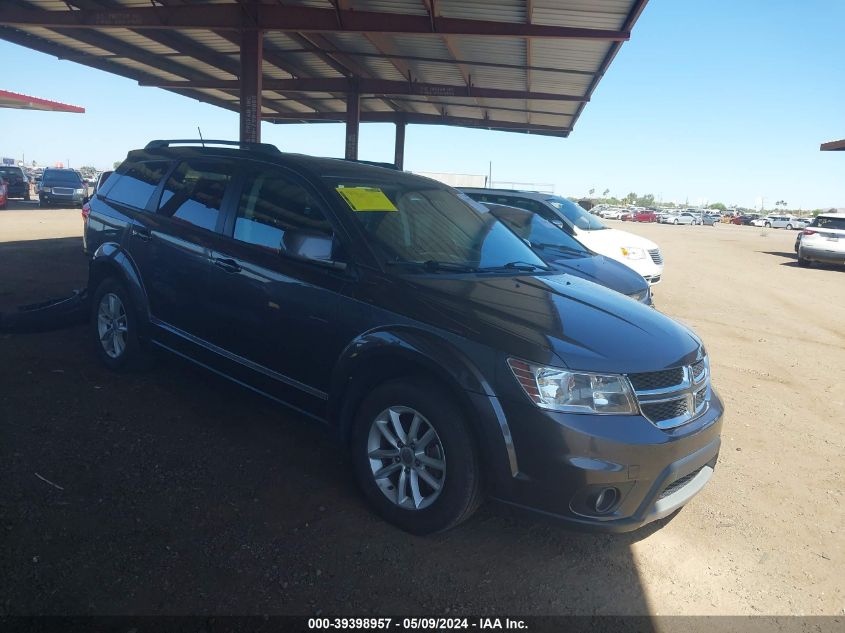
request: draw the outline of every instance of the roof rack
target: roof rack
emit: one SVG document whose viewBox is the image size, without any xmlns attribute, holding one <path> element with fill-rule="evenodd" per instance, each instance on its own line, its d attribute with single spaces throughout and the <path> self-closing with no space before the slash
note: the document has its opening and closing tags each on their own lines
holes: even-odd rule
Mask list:
<svg viewBox="0 0 845 633">
<path fill-rule="evenodd" d="M 254 151 L 269 154 L 277 155 L 281 154 L 280 150 L 274 145 L 266 143 L 243 142 L 211 139 L 206 140 L 200 139 L 157 139 L 149 142 L 145 147 L 146 150 L 152 150 L 170 147 L 175 145 L 212 146 L 233 146 L 242 149 Z"/>
</svg>

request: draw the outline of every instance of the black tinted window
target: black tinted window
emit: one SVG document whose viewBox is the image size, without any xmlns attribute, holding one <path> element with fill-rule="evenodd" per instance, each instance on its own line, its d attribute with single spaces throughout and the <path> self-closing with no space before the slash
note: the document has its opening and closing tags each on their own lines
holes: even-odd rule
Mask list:
<svg viewBox="0 0 845 633">
<path fill-rule="evenodd" d="M 150 199 L 167 170 L 170 163 L 163 161 L 151 161 L 149 162 L 135 163 L 126 168 L 122 167 L 119 173 L 108 181 L 109 187 L 104 187 L 100 190 L 112 201 L 124 204 L 140 209 L 145 209 Z"/>
<path fill-rule="evenodd" d="M 332 260 L 332 228 L 315 199 L 304 187 L 298 184 L 282 172 L 270 169 L 261 169 L 248 175 L 240 200 L 233 235 L 235 239 L 286 254 L 313 259 Z"/>
<path fill-rule="evenodd" d="M 827 229 L 845 230 L 845 216 L 840 218 L 830 217 L 816 217 L 813 221 L 810 226 Z"/>
<path fill-rule="evenodd" d="M 224 195 L 231 176 L 231 168 L 229 164 L 217 161 L 199 161 L 182 162 L 167 179 L 159 204 L 158 213 L 209 230 L 216 230 Z"/>
</svg>

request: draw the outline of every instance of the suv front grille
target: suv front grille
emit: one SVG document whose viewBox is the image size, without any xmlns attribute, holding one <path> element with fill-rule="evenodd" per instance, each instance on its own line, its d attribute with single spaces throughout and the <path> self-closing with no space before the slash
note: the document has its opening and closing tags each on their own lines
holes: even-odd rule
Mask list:
<svg viewBox="0 0 845 633">
<path fill-rule="evenodd" d="M 663 258 L 661 253 L 659 249 L 652 249 L 647 251 L 648 252 L 653 262 L 657 265 L 663 265 Z"/>
<path fill-rule="evenodd" d="M 628 374 L 628 378 L 634 390 L 642 415 L 661 429 L 671 429 L 691 421 L 706 411 L 709 405 L 710 396 L 709 371 L 706 357 L 702 357 L 691 365 L 653 372 Z"/>
<path fill-rule="evenodd" d="M 654 422 L 661 422 L 685 415 L 689 412 L 687 400 L 685 397 L 673 400 L 651 404 L 642 404 L 641 408 L 644 415 Z"/>
<path fill-rule="evenodd" d="M 682 383 L 684 376 L 684 371 L 683 367 L 670 369 L 656 372 L 629 374 L 628 376 L 635 391 L 645 391 L 673 387 Z"/>
</svg>

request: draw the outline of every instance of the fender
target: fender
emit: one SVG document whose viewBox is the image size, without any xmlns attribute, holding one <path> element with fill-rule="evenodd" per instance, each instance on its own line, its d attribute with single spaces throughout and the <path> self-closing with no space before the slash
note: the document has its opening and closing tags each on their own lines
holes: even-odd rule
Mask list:
<svg viewBox="0 0 845 633">
<path fill-rule="evenodd" d="M 377 376 L 382 380 L 394 374 L 379 375 L 379 371 L 396 364 L 422 368 L 445 383 L 468 414 L 481 448 L 483 461 L 495 483 L 507 486 L 519 473 L 516 455 L 509 426 L 498 399 L 490 383 L 466 355 L 448 341 L 432 332 L 413 327 L 393 325 L 371 330 L 360 335 L 348 344 L 341 355 L 332 373 L 328 407 L 328 419 L 336 424 L 342 437 L 348 438 L 358 404 L 372 385 L 372 377 Z"/>
<path fill-rule="evenodd" d="M 114 242 L 104 242 L 96 250 L 92 256 L 89 265 L 89 279 L 88 286 L 90 296 L 96 291 L 96 285 L 106 276 L 113 275 L 119 278 L 125 285 L 136 309 L 141 333 L 146 336 L 149 332 L 151 318 L 148 298 L 136 265 L 127 252 Z"/>
</svg>

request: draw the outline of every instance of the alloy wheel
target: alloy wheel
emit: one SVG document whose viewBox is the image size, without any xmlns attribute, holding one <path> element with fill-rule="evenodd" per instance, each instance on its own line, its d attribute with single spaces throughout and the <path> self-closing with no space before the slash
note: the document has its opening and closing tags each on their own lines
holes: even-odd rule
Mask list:
<svg viewBox="0 0 845 633">
<path fill-rule="evenodd" d="M 116 359 L 122 356 L 126 348 L 128 329 L 126 309 L 120 297 L 116 293 L 108 292 L 101 299 L 98 307 L 97 320 L 97 327 L 100 343 L 105 353 L 111 358 Z"/>
<path fill-rule="evenodd" d="M 412 408 L 401 406 L 391 406 L 376 416 L 370 427 L 367 440 L 367 450 L 370 468 L 375 483 L 387 499 L 397 506 L 410 510 L 421 510 L 430 506 L 440 495 L 444 487 L 446 474 L 446 457 L 442 442 L 435 429 L 423 415 Z"/>
</svg>

